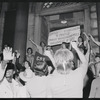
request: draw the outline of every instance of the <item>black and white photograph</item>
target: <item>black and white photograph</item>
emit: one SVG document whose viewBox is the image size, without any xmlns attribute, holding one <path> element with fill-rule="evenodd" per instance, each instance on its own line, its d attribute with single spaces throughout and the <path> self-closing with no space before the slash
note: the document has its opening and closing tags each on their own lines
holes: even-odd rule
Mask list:
<svg viewBox="0 0 100 100">
<path fill-rule="evenodd" d="M 100 98 L 100 39 L 100 2 L 54 2 L 50 1 L 36 2 L 31 1 L 25 2 L 14 2 L 2 1 L 0 4 L 0 98 Z"/>
</svg>

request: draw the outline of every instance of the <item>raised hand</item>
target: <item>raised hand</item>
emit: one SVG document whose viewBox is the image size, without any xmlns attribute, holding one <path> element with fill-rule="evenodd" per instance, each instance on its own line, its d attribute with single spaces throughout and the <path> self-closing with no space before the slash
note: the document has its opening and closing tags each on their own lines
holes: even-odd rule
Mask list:
<svg viewBox="0 0 100 100">
<path fill-rule="evenodd" d="M 29 42 L 30 40 L 32 44 L 33 44 L 38 48 L 39 47 L 30 37 Z"/>
<path fill-rule="evenodd" d="M 86 36 L 87 40 L 90 40 L 88 35 L 84 32 L 82 33 Z"/>
<path fill-rule="evenodd" d="M 13 60 L 14 58 L 14 53 L 12 53 L 12 48 L 8 47 L 5 47 L 3 50 L 3 60 L 0 64 L 0 82 L 2 80 L 7 66 L 7 63 L 10 61 L 8 60 Z"/>
<path fill-rule="evenodd" d="M 77 43 L 75 42 L 71 42 L 71 45 L 74 49 L 78 48 L 77 45 Z"/>
<path fill-rule="evenodd" d="M 49 55 L 50 57 L 51 53 L 50 50 L 45 50 L 44 53 L 44 55 L 48 56 Z"/>
<path fill-rule="evenodd" d="M 12 48 L 8 47 L 7 46 L 4 50 L 3 48 L 3 56 L 4 60 L 13 60 L 14 58 L 14 53 L 12 53 Z"/>
<path fill-rule="evenodd" d="M 36 44 L 30 37 L 29 42 L 30 40 L 33 44 L 37 45 Z"/>
<path fill-rule="evenodd" d="M 53 56 L 51 52 L 52 51 L 46 50 L 44 51 L 44 55 L 49 57 L 55 67 L 56 67 L 55 61 Z"/>
<path fill-rule="evenodd" d="M 15 53 L 16 51 L 16 57 L 19 58 L 20 56 L 20 54 L 16 49 Z"/>
</svg>

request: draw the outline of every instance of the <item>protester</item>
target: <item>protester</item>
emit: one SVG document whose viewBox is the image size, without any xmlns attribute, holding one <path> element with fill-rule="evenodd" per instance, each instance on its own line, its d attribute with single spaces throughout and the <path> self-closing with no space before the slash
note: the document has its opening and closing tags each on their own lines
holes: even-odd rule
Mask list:
<svg viewBox="0 0 100 100">
<path fill-rule="evenodd" d="M 26 60 L 30 62 L 32 68 L 34 59 L 33 51 L 31 47 L 30 47 L 28 48 L 27 49 Z"/>
<path fill-rule="evenodd" d="M 14 54 L 12 54 L 12 48 L 6 47 L 3 51 L 3 60 L 0 64 L 0 98 L 18 98 L 27 97 L 28 96 L 26 91 L 26 87 L 20 86 L 18 82 L 13 79 L 14 69 L 14 64 L 10 63 L 9 61 L 14 59 Z"/>
<path fill-rule="evenodd" d="M 71 46 L 70 43 L 62 42 L 61 47 L 61 49 L 65 49 L 66 48 L 70 50 L 71 50 Z"/>
<path fill-rule="evenodd" d="M 33 40 L 32 42 L 32 39 L 29 39 L 29 42 L 30 40 L 32 44 L 35 45 L 38 50 L 39 53 L 42 54 L 43 54 L 46 48 L 46 46 L 44 42 L 42 41 L 41 40 L 40 45 L 36 44 Z"/>
<path fill-rule="evenodd" d="M 92 81 L 92 83 L 90 93 L 89 98 L 100 98 L 100 76 L 98 77 Z"/>
<path fill-rule="evenodd" d="M 78 38 L 78 47 L 83 46 L 84 46 L 84 41 L 82 37 L 80 35 Z"/>
<path fill-rule="evenodd" d="M 46 88 L 46 86 L 47 82 L 46 84 L 47 80 L 47 76 L 45 75 L 46 74 L 40 71 L 39 72 L 37 76 L 35 70 L 33 73 L 31 70 L 27 69 L 25 71 L 20 73 L 19 75 L 22 80 L 25 81 L 25 84 L 28 94 L 29 92 L 30 98 L 46 98 L 46 92 L 47 94 Z M 37 65 L 37 67 L 40 67 L 40 65 Z"/>
<path fill-rule="evenodd" d="M 54 56 L 56 64 L 56 68 L 54 73 L 52 77 L 52 78 L 49 79 L 48 84 L 47 95 L 48 93 L 47 97 L 56 98 L 82 98 L 83 96 L 83 81 L 87 71 L 88 66 L 88 62 L 89 54 L 87 54 L 87 60 L 85 57 L 82 52 L 81 52 L 77 46 L 78 45 L 74 42 L 71 42 L 72 47 L 75 49 L 81 61 L 80 67 L 76 68 L 78 69 L 72 70 L 71 61 L 73 61 L 73 53 L 67 49 L 61 49 L 57 50 Z"/>
<path fill-rule="evenodd" d="M 46 92 L 47 94 L 46 88 L 47 90 L 46 86 L 47 82 L 47 76 L 43 76 L 41 77 L 37 75 L 38 76 L 33 75 L 32 77 L 31 74 L 26 74 L 28 75 L 24 76 L 24 78 L 22 78 L 25 82 L 26 80 L 26 85 L 25 83 L 26 87 L 26 88 L 29 94 L 30 94 L 30 98 L 46 98 Z M 23 75 L 24 75 L 24 74 L 23 73 Z"/>
<path fill-rule="evenodd" d="M 51 46 L 49 45 L 46 46 L 43 40 L 40 44 L 40 46 L 30 39 L 31 43 L 35 45 L 38 50 L 35 53 L 35 55 L 33 55 L 33 51 L 31 47 L 27 48 L 27 51 L 26 58 L 23 64 L 19 64 L 20 53 L 16 50 L 13 55 L 12 50 L 12 49 L 7 46 L 6 46 L 1 55 L 0 72 L 0 97 L 3 98 L 87 98 L 87 97 L 91 98 L 95 98 L 100 97 L 99 95 L 100 91 L 99 92 L 100 70 L 100 55 L 98 52 L 94 57 L 92 50 L 92 48 L 90 46 L 90 40 L 88 36 L 84 31 L 82 35 L 85 35 L 86 39 L 84 42 L 83 38 L 80 36 L 78 39 L 78 45 L 75 41 L 67 43 L 62 41 L 61 48 L 59 49 L 54 53 Z M 96 42 L 91 35 L 89 35 L 94 42 L 100 47 L 99 42 Z M 92 60 L 88 57 L 93 56 Z M 79 60 L 79 63 L 77 64 L 76 60 Z M 86 44 L 84 44 L 85 41 Z M 90 47 L 91 48 L 91 52 L 90 49 Z"/>
<path fill-rule="evenodd" d="M 49 45 L 47 45 L 46 48 L 46 50 L 49 50 L 54 57 L 54 53 L 51 46 Z M 44 50 L 44 52 L 45 52 L 45 51 Z"/>
<path fill-rule="evenodd" d="M 21 65 L 26 69 L 30 69 L 31 67 L 31 65 L 29 61 L 25 60 L 23 64 Z"/>
<path fill-rule="evenodd" d="M 95 77 L 99 77 L 100 73 L 100 53 L 96 53 L 95 58 L 95 64 L 94 62 L 95 68 Z"/>
<path fill-rule="evenodd" d="M 45 50 L 44 55 L 41 54 L 37 52 L 35 53 L 35 57 L 34 57 L 34 64 L 33 64 L 32 70 L 33 70 L 33 72 L 35 73 L 35 75 L 39 75 L 39 76 L 46 76 L 50 73 L 52 74 L 55 68 L 54 67 L 53 63 L 52 62 L 48 55 L 46 55 L 46 52 L 50 52 L 53 57 L 52 53 L 49 50 Z M 48 70 L 48 68 L 50 69 Z M 49 72 L 50 71 L 50 72 Z"/>
</svg>

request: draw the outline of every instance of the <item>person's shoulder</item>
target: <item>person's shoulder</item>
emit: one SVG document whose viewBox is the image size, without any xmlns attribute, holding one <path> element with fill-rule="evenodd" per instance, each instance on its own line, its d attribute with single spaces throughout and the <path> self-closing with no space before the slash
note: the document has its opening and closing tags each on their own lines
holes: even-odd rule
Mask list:
<svg viewBox="0 0 100 100">
<path fill-rule="evenodd" d="M 75 76 L 80 77 L 82 76 L 83 69 L 81 68 L 83 67 L 79 67 L 74 70 L 71 71 L 73 72 L 69 73 L 74 77 L 77 77 Z"/>
<path fill-rule="evenodd" d="M 8 80 L 4 77 L 0 82 L 0 87 L 3 83 L 4 85 L 7 81 Z"/>
<path fill-rule="evenodd" d="M 98 77 L 94 79 L 93 82 L 97 82 L 98 83 L 99 82 L 100 84 L 100 77 Z"/>
</svg>

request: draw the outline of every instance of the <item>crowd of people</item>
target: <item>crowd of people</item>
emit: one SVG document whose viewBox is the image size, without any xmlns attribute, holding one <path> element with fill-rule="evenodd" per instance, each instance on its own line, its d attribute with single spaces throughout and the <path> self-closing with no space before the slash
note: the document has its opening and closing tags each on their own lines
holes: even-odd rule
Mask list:
<svg viewBox="0 0 100 100">
<path fill-rule="evenodd" d="M 43 42 L 40 43 L 40 46 L 30 39 L 29 40 L 32 44 L 36 46 L 37 50 L 34 56 L 32 47 L 27 48 L 27 52 L 24 63 L 20 65 L 19 61 L 21 54 L 16 50 L 13 54 L 12 49 L 14 49 L 6 45 L 0 55 L 1 59 L 0 64 L 0 98 L 98 98 L 100 97 L 99 92 L 100 94 L 100 87 L 99 83 L 100 79 L 100 53 L 97 53 L 93 52 L 92 47 L 89 42 L 92 41 L 99 46 L 100 46 L 100 42 L 96 41 L 95 40 L 90 33 L 88 36 L 84 31 L 83 34 L 85 38 L 85 41 L 81 35 L 78 39 L 78 41 L 72 41 L 68 43 L 64 42 L 62 42 L 60 49 L 59 49 L 54 52 L 51 46 L 47 45 Z"/>
</svg>

